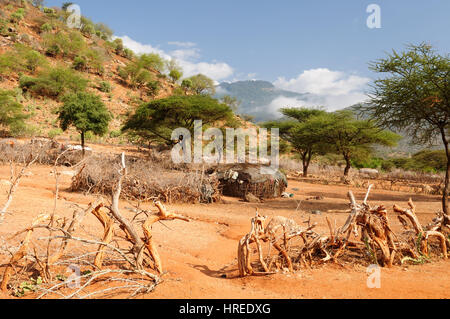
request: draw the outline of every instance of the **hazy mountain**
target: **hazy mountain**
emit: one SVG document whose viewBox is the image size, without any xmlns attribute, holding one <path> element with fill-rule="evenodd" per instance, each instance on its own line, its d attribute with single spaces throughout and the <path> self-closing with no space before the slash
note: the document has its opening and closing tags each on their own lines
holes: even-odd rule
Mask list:
<svg viewBox="0 0 450 319">
<path fill-rule="evenodd" d="M 283 105 L 283 99 L 296 99 L 307 100 L 309 95 L 310 94 L 301 94 L 276 88 L 273 84 L 267 81 L 253 81 L 242 81 L 230 83 L 224 82 L 217 86 L 217 92 L 216 97 L 219 98 L 225 95 L 229 95 L 238 99 L 241 103 L 238 113 L 251 115 L 254 117 L 256 122 L 261 121 L 270 120 L 281 116 L 278 112 L 279 108 L 296 105 Z"/>
<path fill-rule="evenodd" d="M 419 152 L 424 149 L 441 150 L 444 148 L 439 138 L 427 145 L 420 144 L 414 143 L 412 137 L 411 138 L 405 130 L 392 130 L 396 133 L 404 137 L 399 141 L 397 146 L 392 148 L 390 147 L 379 146 L 375 147 L 377 155 L 383 157 L 407 157 L 415 154 Z M 345 109 L 352 111 L 356 114 L 359 119 L 368 119 L 369 117 L 363 114 L 359 114 L 356 110 L 359 105 L 354 105 Z"/>
</svg>

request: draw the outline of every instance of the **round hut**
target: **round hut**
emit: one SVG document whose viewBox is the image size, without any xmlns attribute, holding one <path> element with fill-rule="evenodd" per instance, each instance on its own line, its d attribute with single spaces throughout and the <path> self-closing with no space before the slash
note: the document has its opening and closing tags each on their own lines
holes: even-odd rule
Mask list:
<svg viewBox="0 0 450 319">
<path fill-rule="evenodd" d="M 275 169 L 269 166 L 253 164 L 233 164 L 229 165 L 222 165 L 212 169 L 208 172 L 211 174 L 215 174 L 220 183 L 220 187 L 223 195 L 233 197 L 246 198 L 249 193 L 261 199 L 267 199 L 281 197 L 281 195 L 286 189 L 288 184 L 286 176 L 277 169 Z"/>
</svg>

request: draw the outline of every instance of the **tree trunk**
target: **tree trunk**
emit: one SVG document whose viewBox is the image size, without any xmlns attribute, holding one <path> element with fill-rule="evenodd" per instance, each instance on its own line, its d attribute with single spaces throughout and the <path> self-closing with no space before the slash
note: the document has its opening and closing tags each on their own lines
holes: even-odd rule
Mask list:
<svg viewBox="0 0 450 319">
<path fill-rule="evenodd" d="M 351 167 L 351 161 L 349 156 L 348 155 L 344 155 L 344 158 L 346 162 L 346 166 L 344 172 L 344 177 L 348 177 Z"/>
<path fill-rule="evenodd" d="M 81 139 L 82 153 L 83 159 L 85 156 L 85 132 L 81 132 Z"/>
<path fill-rule="evenodd" d="M 446 133 L 445 128 L 441 128 L 441 132 L 442 138 L 445 148 L 447 159 L 447 166 L 445 179 L 444 183 L 443 196 L 442 202 L 443 206 L 443 211 L 445 215 L 449 216 L 449 205 L 448 201 L 449 193 L 450 171 L 450 154 L 449 143 L 446 137 Z"/>
<path fill-rule="evenodd" d="M 312 152 L 310 149 L 309 151 L 302 153 L 302 157 L 303 173 L 303 177 L 308 177 L 308 172 L 310 164 L 312 157 Z"/>
</svg>

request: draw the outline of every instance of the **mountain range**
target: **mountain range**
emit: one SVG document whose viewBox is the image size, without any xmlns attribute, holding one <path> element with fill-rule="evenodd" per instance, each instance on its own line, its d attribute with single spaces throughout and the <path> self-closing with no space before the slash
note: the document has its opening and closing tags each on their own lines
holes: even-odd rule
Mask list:
<svg viewBox="0 0 450 319">
<path fill-rule="evenodd" d="M 278 109 L 285 107 L 298 107 L 302 106 L 302 100 L 306 104 L 313 99 L 313 95 L 308 93 L 301 94 L 276 88 L 271 82 L 259 80 L 252 80 L 248 81 L 240 81 L 231 83 L 223 82 L 216 87 L 216 98 L 220 98 L 226 95 L 234 97 L 241 103 L 238 109 L 237 113 L 243 115 L 251 115 L 255 123 L 281 118 L 282 116 Z M 398 144 L 398 146 L 393 148 L 385 147 L 376 147 L 376 152 L 379 156 L 388 157 L 409 156 L 416 153 L 425 148 L 438 149 L 442 148 L 438 142 L 436 146 L 414 144 L 410 137 L 404 132 L 396 132 L 404 137 Z M 295 105 L 289 105 L 296 100 L 300 102 Z M 353 110 L 353 107 L 348 107 L 349 110 Z"/>
<path fill-rule="evenodd" d="M 279 108 L 291 106 L 292 107 L 299 105 L 283 105 L 283 100 L 285 99 L 308 100 L 310 96 L 308 93 L 302 94 L 276 88 L 271 82 L 258 80 L 253 80 L 249 81 L 241 81 L 230 83 L 228 82 L 224 82 L 218 85 L 216 89 L 216 97 L 220 98 L 227 95 L 237 98 L 241 103 L 238 109 L 238 113 L 252 116 L 255 122 L 270 120 L 281 117 L 281 115 L 278 111 Z"/>
</svg>

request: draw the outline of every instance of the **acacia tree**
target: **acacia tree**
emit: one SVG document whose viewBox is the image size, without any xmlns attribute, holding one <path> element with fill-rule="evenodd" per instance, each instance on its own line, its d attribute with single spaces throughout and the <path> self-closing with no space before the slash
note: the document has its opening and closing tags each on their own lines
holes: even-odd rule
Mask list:
<svg viewBox="0 0 450 319">
<path fill-rule="evenodd" d="M 213 80 L 202 74 L 198 74 L 189 78 L 190 82 L 190 90 L 191 90 L 196 94 L 201 95 L 199 94 L 210 95 L 214 95 L 216 91 L 215 89 L 215 85 Z"/>
<path fill-rule="evenodd" d="M 60 126 L 63 131 L 66 131 L 70 126 L 74 126 L 81 136 L 81 141 L 83 156 L 85 155 L 85 136 L 88 131 L 100 136 L 104 135 L 108 130 L 108 126 L 111 119 L 111 115 L 98 95 L 87 93 L 77 93 L 75 94 L 66 95 L 63 99 L 63 106 L 58 110 L 59 116 Z"/>
<path fill-rule="evenodd" d="M 446 153 L 447 163 L 442 202 L 444 213 L 448 216 L 450 212 L 448 202 L 450 174 L 450 151 L 449 147 L 450 131 L 450 55 L 440 55 L 428 44 L 423 43 L 418 45 L 409 45 L 406 51 L 398 53 L 394 51 L 385 58 L 370 63 L 370 70 L 388 75 L 375 81 L 370 94 L 370 103 L 361 107 L 362 111 L 369 115 L 379 124 L 385 127 L 404 130 L 418 143 L 431 143 L 438 138 L 442 140 Z"/>
<path fill-rule="evenodd" d="M 352 111 L 343 110 L 333 113 L 329 113 L 324 116 L 319 116 L 315 118 L 316 124 L 322 126 L 322 140 L 327 143 L 330 149 L 342 155 L 346 163 L 344 173 L 344 177 L 348 176 L 350 171 L 353 159 L 362 155 L 366 156 L 372 153 L 374 145 L 395 146 L 402 137 L 390 131 L 382 129 L 372 121 L 368 120 L 356 120 Z"/>
<path fill-rule="evenodd" d="M 284 140 L 290 143 L 293 148 L 298 152 L 302 160 L 303 176 L 307 177 L 310 164 L 314 155 L 323 152 L 326 148 L 324 144 L 322 128 L 323 126 L 318 118 L 327 114 L 325 111 L 319 109 L 297 108 L 285 108 L 280 111 L 286 118 L 285 120 L 268 122 L 264 123 L 262 127 L 269 128 L 279 128 L 280 132 L 280 137 Z"/>
<path fill-rule="evenodd" d="M 233 97 L 229 95 L 224 95 L 220 100 L 220 102 L 225 104 L 229 106 L 234 112 L 237 112 L 241 104 L 241 100 L 240 102 L 236 97 Z"/>
<path fill-rule="evenodd" d="M 220 121 L 223 122 L 233 122 L 233 112 L 229 106 L 218 101 L 209 96 L 201 95 L 196 95 L 192 96 L 172 96 L 168 98 L 152 101 L 139 107 L 136 111 L 126 122 L 122 130 L 146 140 L 153 141 L 162 142 L 168 145 L 173 145 L 174 143 L 171 138 L 173 130 L 180 128 L 186 128 L 192 132 L 194 128 L 194 121 L 201 120 L 204 126 L 208 126 Z"/>
</svg>

